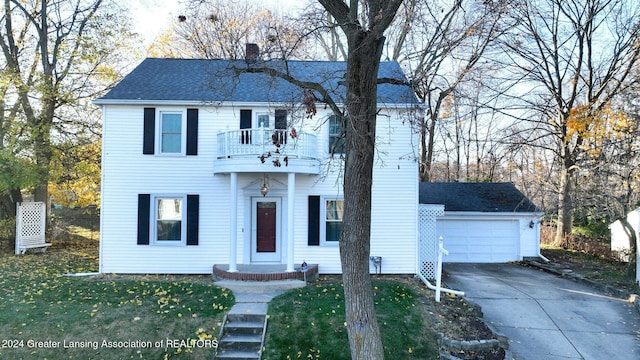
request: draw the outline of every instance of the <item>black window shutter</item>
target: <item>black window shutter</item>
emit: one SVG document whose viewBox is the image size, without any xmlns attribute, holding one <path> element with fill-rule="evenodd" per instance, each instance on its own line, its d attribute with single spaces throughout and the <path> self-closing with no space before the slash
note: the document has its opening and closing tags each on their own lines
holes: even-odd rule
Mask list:
<svg viewBox="0 0 640 360">
<path fill-rule="evenodd" d="M 155 140 L 155 108 L 144 108 L 144 119 L 143 150 L 143 154 L 154 154 Z"/>
<path fill-rule="evenodd" d="M 287 129 L 287 110 L 275 110 L 275 129 L 279 129 L 282 130 Z"/>
<path fill-rule="evenodd" d="M 137 245 L 149 245 L 150 233 L 150 194 L 138 194 L 138 228 Z"/>
<path fill-rule="evenodd" d="M 310 246 L 318 246 L 320 243 L 320 196 L 308 196 L 308 244 Z"/>
<path fill-rule="evenodd" d="M 252 121 L 252 110 L 240 110 L 240 129 L 250 129 L 252 125 L 251 123 Z"/>
<path fill-rule="evenodd" d="M 199 195 L 187 195 L 187 245 L 198 245 L 198 239 L 199 217 Z"/>
<path fill-rule="evenodd" d="M 240 130 L 247 129 L 251 129 L 252 123 L 252 110 L 240 110 Z M 241 131 L 241 144 L 251 144 L 251 135 L 250 131 Z"/>
<path fill-rule="evenodd" d="M 198 149 L 198 109 L 187 109 L 187 134 L 186 151 L 186 155 L 197 155 Z"/>
</svg>

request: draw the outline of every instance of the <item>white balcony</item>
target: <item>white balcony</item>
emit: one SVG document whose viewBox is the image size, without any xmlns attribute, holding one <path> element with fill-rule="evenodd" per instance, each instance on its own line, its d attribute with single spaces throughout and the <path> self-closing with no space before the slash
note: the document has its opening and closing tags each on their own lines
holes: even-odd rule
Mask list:
<svg viewBox="0 0 640 360">
<path fill-rule="evenodd" d="M 258 129 L 245 129 L 220 132 L 217 136 L 217 153 L 214 165 L 214 173 L 269 172 L 319 174 L 320 168 L 319 153 L 317 136 L 307 133 L 299 133 L 293 134 L 284 130 L 277 130 L 260 128 Z"/>
</svg>

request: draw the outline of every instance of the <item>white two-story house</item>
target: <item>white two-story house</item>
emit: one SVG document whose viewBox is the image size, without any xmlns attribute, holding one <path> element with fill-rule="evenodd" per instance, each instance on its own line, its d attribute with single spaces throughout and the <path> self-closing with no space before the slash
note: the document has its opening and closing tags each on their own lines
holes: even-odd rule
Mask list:
<svg viewBox="0 0 640 360">
<path fill-rule="evenodd" d="M 296 271 L 302 262 L 319 265 L 319 273 L 340 273 L 339 240 L 343 206 L 341 124 L 324 103 L 316 102 L 316 114 L 308 114 L 302 103 L 311 93 L 284 80 L 261 73 L 242 72 L 247 66 L 270 67 L 290 74 L 297 79 L 322 84 L 339 105 L 344 96 L 343 77 L 346 66 L 345 62 L 173 59 L 146 59 L 108 93 L 93 102 L 102 107 L 103 135 L 100 271 L 106 273 L 167 273 L 210 274 L 215 264 L 223 264 L 230 273 L 247 264 L 280 264 L 286 273 Z M 378 87 L 377 145 L 373 184 L 371 256 L 382 256 L 382 273 L 416 273 L 418 185 L 416 156 L 417 136 L 412 124 L 418 108 L 416 98 L 409 86 L 386 83 Z M 379 78 L 406 80 L 398 64 L 394 62 L 382 62 Z"/>
</svg>

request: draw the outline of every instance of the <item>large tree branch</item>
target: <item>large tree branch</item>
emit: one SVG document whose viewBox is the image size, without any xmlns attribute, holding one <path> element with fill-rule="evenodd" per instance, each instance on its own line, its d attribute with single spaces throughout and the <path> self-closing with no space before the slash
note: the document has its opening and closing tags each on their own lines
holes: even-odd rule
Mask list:
<svg viewBox="0 0 640 360">
<path fill-rule="evenodd" d="M 397 12 L 400 6 L 404 0 L 382 0 L 379 2 L 374 2 L 378 4 L 382 2 L 382 6 L 379 6 L 378 10 L 375 10 L 375 13 L 370 14 L 370 27 L 371 31 L 376 38 L 383 36 L 384 31 L 386 31 L 394 19 Z"/>
<path fill-rule="evenodd" d="M 315 82 L 303 81 L 300 80 L 291 75 L 287 72 L 280 71 L 266 66 L 257 67 L 253 66 L 250 66 L 246 68 L 234 68 L 235 73 L 263 73 L 286 81 L 298 87 L 302 90 L 312 90 L 317 92 L 320 96 L 319 101 L 328 105 L 336 116 L 342 119 L 342 111 L 330 94 L 321 84 Z"/>
<path fill-rule="evenodd" d="M 354 1 L 352 0 L 351 8 L 342 0 L 318 0 L 321 5 L 331 14 L 345 33 L 351 32 L 356 27 L 361 27 L 357 20 L 357 0 L 355 0 L 356 5 L 354 7 Z"/>
</svg>

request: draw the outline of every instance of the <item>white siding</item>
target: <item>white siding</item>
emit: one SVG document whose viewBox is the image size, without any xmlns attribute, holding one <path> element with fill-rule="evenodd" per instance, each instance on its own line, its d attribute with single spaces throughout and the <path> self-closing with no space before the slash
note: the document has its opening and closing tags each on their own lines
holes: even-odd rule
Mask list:
<svg viewBox="0 0 640 360">
<path fill-rule="evenodd" d="M 525 216 L 519 219 L 520 233 L 520 254 L 522 258 L 527 257 L 536 257 L 539 255 L 540 247 L 540 219 L 541 215 L 528 215 L 530 216 Z"/>
<path fill-rule="evenodd" d="M 239 128 L 239 110 L 249 107 L 200 107 L 199 112 L 198 156 L 174 156 L 142 155 L 143 123 L 143 107 L 107 105 L 103 109 L 103 167 L 100 271 L 107 273 L 211 273 L 213 264 L 225 264 L 229 262 L 229 233 L 230 215 L 229 175 L 213 175 L 217 132 Z M 387 113 L 392 116 L 378 121 L 377 133 L 379 141 L 374 172 L 371 255 L 382 256 L 382 270 L 386 273 L 415 273 L 416 263 L 417 215 L 418 197 L 417 166 L 412 148 L 416 136 L 408 124 L 397 117 L 395 111 Z M 138 194 L 200 194 L 199 227 L 199 244 L 195 246 L 171 246 L 137 245 L 137 224 Z M 296 175 L 295 226 L 294 260 L 297 266 L 303 261 L 320 264 L 320 273 L 341 273 L 338 246 L 307 246 L 308 195 L 342 195 L 340 160 L 327 160 L 320 175 Z M 239 173 L 237 263 L 250 262 L 250 198 L 258 195 L 264 173 Z M 286 262 L 287 173 L 269 175 L 271 189 L 268 195 L 282 197 L 282 263 Z M 317 132 L 323 153 L 327 151 L 328 137 L 326 124 L 318 125 L 328 117 L 328 111 L 295 126 L 298 131 Z M 253 108 L 254 112 L 269 110 Z"/>
<path fill-rule="evenodd" d="M 371 231 L 372 235 L 371 248 L 371 256 L 382 256 L 382 262 L 381 266 L 384 273 L 416 273 L 417 265 L 417 253 L 418 191 L 418 165 L 414 151 L 417 147 L 415 134 L 409 125 L 410 122 L 394 116 L 378 116 L 377 129 L 377 144 L 375 166 L 373 176 L 372 220 Z"/>
<path fill-rule="evenodd" d="M 609 226 L 611 237 L 611 250 L 621 261 L 628 261 L 629 257 L 628 255 L 630 247 L 630 241 L 632 238 L 623 224 L 621 220 L 617 220 Z M 635 233 L 636 239 L 640 239 L 640 207 L 628 213 L 626 217 L 627 222 Z"/>
<path fill-rule="evenodd" d="M 143 122 L 143 107 L 107 106 L 104 110 L 102 191 L 101 272 L 138 273 L 210 273 L 213 263 L 228 262 L 228 239 L 229 229 L 228 220 L 216 210 L 228 207 L 228 179 L 214 178 L 212 168 L 215 151 L 215 139 L 216 127 L 224 126 L 223 119 L 215 117 L 215 112 L 199 110 L 199 148 L 197 156 L 159 156 L 142 154 Z M 199 245 L 178 247 L 170 246 L 137 245 L 137 194 L 200 194 L 200 212 Z"/>
</svg>

